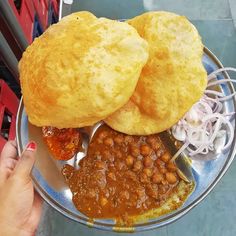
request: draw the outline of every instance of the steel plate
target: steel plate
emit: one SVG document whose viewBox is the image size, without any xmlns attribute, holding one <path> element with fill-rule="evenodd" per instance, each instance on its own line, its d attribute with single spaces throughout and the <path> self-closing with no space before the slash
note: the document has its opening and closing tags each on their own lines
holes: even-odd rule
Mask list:
<svg viewBox="0 0 236 236">
<path fill-rule="evenodd" d="M 235 136 L 230 150 L 226 153 L 217 153 L 216 159 L 207 161 L 195 160 L 192 161 L 192 170 L 196 186 L 194 190 L 182 207 L 171 213 L 155 219 L 151 219 L 147 222 L 142 222 L 131 227 L 124 227 L 114 228 L 115 224 L 113 220 L 97 219 L 92 222 L 75 208 L 72 202 L 72 195 L 60 172 L 61 163 L 54 160 L 50 155 L 42 139 L 41 129 L 29 123 L 24 108 L 22 100 L 21 101 L 17 118 L 17 135 L 18 149 L 19 153 L 22 153 L 23 147 L 27 144 L 29 140 L 35 140 L 38 145 L 37 160 L 32 171 L 32 176 L 34 183 L 36 189 L 46 202 L 58 211 L 73 220 L 89 226 L 109 231 L 116 230 L 124 232 L 137 231 L 141 231 L 160 227 L 172 222 L 184 215 L 206 197 L 225 173 L 234 159 L 236 149 L 235 148 Z M 203 63 L 208 73 L 219 68 L 223 67 L 219 60 L 206 47 L 204 50 Z M 234 98 L 232 100 L 225 102 L 225 110 L 229 112 L 234 112 L 236 109 L 236 102 Z M 230 83 L 221 87 L 224 94 L 231 94 L 234 90 L 234 86 Z M 222 73 L 224 74 L 217 79 L 221 79 L 222 77 L 229 78 L 228 73 Z M 233 120 L 234 130 L 235 128 L 235 120 Z"/>
</svg>

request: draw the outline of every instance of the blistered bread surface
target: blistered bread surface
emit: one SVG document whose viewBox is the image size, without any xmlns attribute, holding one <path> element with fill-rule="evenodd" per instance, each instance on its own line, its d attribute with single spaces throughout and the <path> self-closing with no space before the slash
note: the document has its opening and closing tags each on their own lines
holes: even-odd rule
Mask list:
<svg viewBox="0 0 236 236">
<path fill-rule="evenodd" d="M 88 12 L 77 12 L 63 18 L 60 22 L 49 27 L 42 36 L 34 40 L 24 53 L 19 65 L 20 79 L 24 104 L 30 122 L 35 125 L 40 126 L 54 126 L 58 128 L 79 127 L 91 125 L 103 119 L 123 106 L 129 99 L 133 93 L 142 69 L 148 58 L 148 45 L 146 41 L 140 37 L 136 30 L 127 23 L 111 20 L 104 18 L 97 18 L 92 14 Z"/>
<path fill-rule="evenodd" d="M 128 21 L 149 44 L 149 58 L 147 63 L 143 69 L 134 93 L 128 103 L 105 120 L 107 124 L 116 130 L 129 134 L 143 135 L 161 132 L 173 126 L 191 107 L 196 102 L 201 98 L 206 87 L 207 80 L 206 79 L 207 75 L 202 63 L 203 45 L 200 37 L 195 27 L 190 23 L 186 17 L 177 15 L 169 12 L 149 12 Z"/>
</svg>

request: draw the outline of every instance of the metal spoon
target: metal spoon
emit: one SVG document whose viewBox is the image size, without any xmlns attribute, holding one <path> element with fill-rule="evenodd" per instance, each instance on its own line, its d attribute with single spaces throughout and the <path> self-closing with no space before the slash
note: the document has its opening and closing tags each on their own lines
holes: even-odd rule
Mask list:
<svg viewBox="0 0 236 236">
<path fill-rule="evenodd" d="M 185 153 L 181 153 L 175 160 L 174 163 L 175 163 L 177 167 L 177 171 L 180 178 L 189 183 L 193 181 L 194 180 L 191 168 L 191 164 L 189 159 Z M 176 153 L 177 153 L 178 149 L 176 145 L 175 144 L 175 140 L 171 135 L 171 134 L 166 131 L 160 134 L 161 138 L 165 141 L 168 146 L 170 152 L 172 156 Z"/>
<path fill-rule="evenodd" d="M 79 161 L 87 155 L 88 148 L 89 144 L 91 141 L 94 135 L 99 127 L 105 123 L 102 121 L 100 121 L 93 126 L 83 127 L 84 128 L 79 128 L 79 130 L 82 140 L 82 146 L 83 150 L 82 152 L 78 152 L 73 159 L 73 165 L 75 169 L 78 169 L 79 167 Z"/>
</svg>

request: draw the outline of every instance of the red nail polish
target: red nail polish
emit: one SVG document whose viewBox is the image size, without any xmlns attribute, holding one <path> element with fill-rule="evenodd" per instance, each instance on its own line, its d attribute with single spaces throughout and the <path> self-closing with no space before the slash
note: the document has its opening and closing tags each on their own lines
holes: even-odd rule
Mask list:
<svg viewBox="0 0 236 236">
<path fill-rule="evenodd" d="M 37 147 L 37 144 L 35 142 L 31 141 L 31 142 L 27 144 L 26 149 L 28 151 L 35 151 Z"/>
</svg>

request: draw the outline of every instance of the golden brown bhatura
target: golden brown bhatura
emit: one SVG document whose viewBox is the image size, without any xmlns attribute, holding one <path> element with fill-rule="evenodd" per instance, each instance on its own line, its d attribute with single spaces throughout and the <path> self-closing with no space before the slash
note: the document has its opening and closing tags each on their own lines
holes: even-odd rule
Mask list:
<svg viewBox="0 0 236 236">
<path fill-rule="evenodd" d="M 207 81 L 207 75 L 202 63 L 203 45 L 197 30 L 184 16 L 180 16 L 169 12 L 159 11 L 161 12 L 149 12 L 129 20 L 128 23 L 136 29 L 142 38 L 144 38 L 149 44 L 149 58 L 141 73 L 137 86 L 134 93 L 127 104 L 104 120 L 108 125 L 114 129 L 121 132 L 133 135 L 146 135 L 161 132 L 173 126 L 191 107 L 196 102 L 201 98 L 206 87 Z"/>
<path fill-rule="evenodd" d="M 133 93 L 142 69 L 148 58 L 148 45 L 146 41 L 140 37 L 136 30 L 128 23 L 111 20 L 104 18 L 97 18 L 92 14 L 88 12 L 78 12 L 63 18 L 60 22 L 49 27 L 43 35 L 36 39 L 27 49 L 24 53 L 19 65 L 20 79 L 23 96 L 24 105 L 30 122 L 37 126 L 54 126 L 58 128 L 68 128 L 88 126 L 93 124 L 105 118 L 123 106 L 127 102 Z"/>
</svg>

